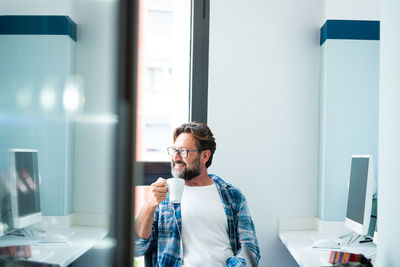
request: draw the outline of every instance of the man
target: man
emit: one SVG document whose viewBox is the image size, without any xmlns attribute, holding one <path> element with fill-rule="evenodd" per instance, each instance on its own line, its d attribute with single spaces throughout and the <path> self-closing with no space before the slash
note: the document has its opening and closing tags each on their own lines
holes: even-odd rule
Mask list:
<svg viewBox="0 0 400 267">
<path fill-rule="evenodd" d="M 174 177 L 179 177 L 186 180 L 181 203 L 169 203 L 167 194 L 166 179 L 160 178 L 151 185 L 149 198 L 140 213 L 135 223 L 136 233 L 135 250 L 137 257 L 151 252 L 153 266 L 182 266 L 186 267 L 199 266 L 245 266 L 251 261 L 258 263 L 260 256 L 254 225 L 249 213 L 245 198 L 238 189 L 227 183 L 217 176 L 208 174 L 207 169 L 211 164 L 216 147 L 215 138 L 207 125 L 197 122 L 184 124 L 176 129 L 173 137 L 174 145 L 168 148 L 168 152 L 171 157 L 171 171 Z"/>
</svg>

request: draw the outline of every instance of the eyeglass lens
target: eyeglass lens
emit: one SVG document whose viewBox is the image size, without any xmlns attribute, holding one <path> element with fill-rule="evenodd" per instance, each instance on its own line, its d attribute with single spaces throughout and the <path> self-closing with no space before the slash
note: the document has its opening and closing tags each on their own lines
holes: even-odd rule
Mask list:
<svg viewBox="0 0 400 267">
<path fill-rule="evenodd" d="M 177 152 L 180 157 L 183 158 L 187 157 L 188 154 L 188 150 L 186 149 L 177 149 L 173 147 L 169 147 L 168 149 L 168 153 L 171 157 L 172 156 Z"/>
</svg>

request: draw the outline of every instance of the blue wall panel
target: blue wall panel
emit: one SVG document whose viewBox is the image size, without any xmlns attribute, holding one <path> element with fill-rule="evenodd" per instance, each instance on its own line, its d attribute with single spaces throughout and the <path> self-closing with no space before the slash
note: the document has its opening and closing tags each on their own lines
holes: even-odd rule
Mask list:
<svg viewBox="0 0 400 267">
<path fill-rule="evenodd" d="M 350 172 L 351 154 L 372 154 L 375 162 L 375 178 L 377 174 L 378 150 L 378 99 L 379 77 L 379 41 L 369 40 L 333 40 L 327 39 L 321 47 L 321 80 L 320 103 L 320 132 L 319 177 L 319 217 L 324 220 L 337 221 L 344 220 L 347 197 L 347 186 Z"/>
<path fill-rule="evenodd" d="M 41 177 L 41 202 L 44 215 L 60 216 L 66 215 L 72 211 L 72 201 L 71 194 L 73 179 L 71 171 L 73 156 L 73 150 L 70 146 L 72 142 L 72 125 L 63 107 L 63 93 L 67 82 L 74 70 L 74 59 L 75 41 L 67 34 L 58 35 L 48 34 L 21 34 L 10 32 L 4 33 L 0 35 L 0 149 L 2 154 L 0 166 L 2 174 L 7 175 L 7 150 L 11 148 L 33 148 L 39 150 L 39 165 Z M 0 29 L 5 30 L 4 21 L 0 19 Z"/>
<path fill-rule="evenodd" d="M 380 40 L 380 21 L 350 20 L 327 20 L 325 24 L 321 27 L 320 36 L 320 46 L 328 39 L 333 39 L 356 40 Z"/>
</svg>

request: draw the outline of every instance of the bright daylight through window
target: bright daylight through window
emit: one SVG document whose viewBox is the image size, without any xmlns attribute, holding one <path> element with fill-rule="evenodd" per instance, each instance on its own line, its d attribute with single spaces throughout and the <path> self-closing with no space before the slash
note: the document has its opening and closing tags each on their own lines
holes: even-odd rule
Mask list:
<svg viewBox="0 0 400 267">
<path fill-rule="evenodd" d="M 170 161 L 166 149 L 172 143 L 172 130 L 189 119 L 189 85 L 190 69 L 191 1 L 183 0 L 140 0 L 139 5 L 139 34 L 138 57 L 137 139 L 136 157 L 137 161 Z"/>
</svg>

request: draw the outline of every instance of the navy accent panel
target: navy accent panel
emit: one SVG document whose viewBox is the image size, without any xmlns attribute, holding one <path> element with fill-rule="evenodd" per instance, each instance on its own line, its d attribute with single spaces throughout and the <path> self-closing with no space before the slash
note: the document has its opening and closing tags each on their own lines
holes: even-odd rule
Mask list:
<svg viewBox="0 0 400 267">
<path fill-rule="evenodd" d="M 328 39 L 341 39 L 364 40 L 380 40 L 380 21 L 368 21 L 346 20 L 327 20 L 325 24 L 321 28 L 320 46 Z"/>
<path fill-rule="evenodd" d="M 46 16 L 24 15 L 8 15 L 4 16 L 0 16 L 0 34 L 25 35 L 67 35 L 71 37 L 74 41 L 77 41 L 77 25 L 67 16 Z"/>
</svg>

